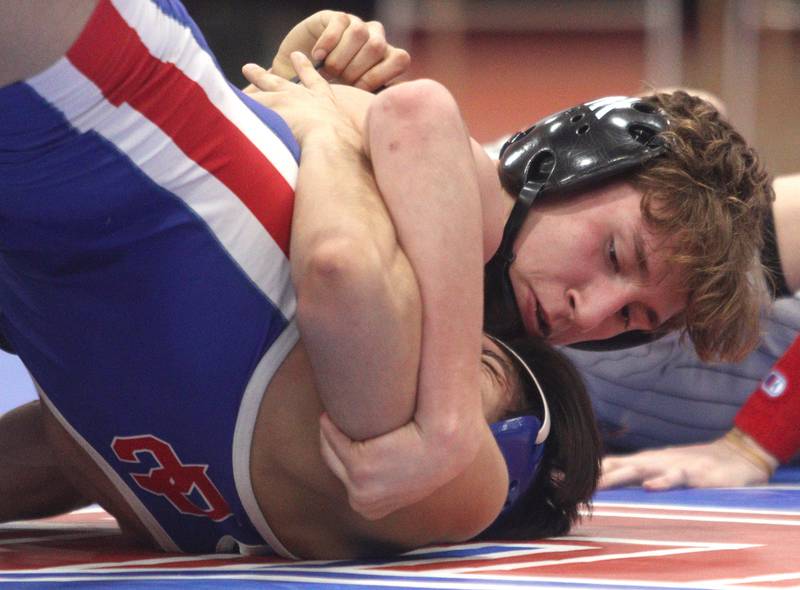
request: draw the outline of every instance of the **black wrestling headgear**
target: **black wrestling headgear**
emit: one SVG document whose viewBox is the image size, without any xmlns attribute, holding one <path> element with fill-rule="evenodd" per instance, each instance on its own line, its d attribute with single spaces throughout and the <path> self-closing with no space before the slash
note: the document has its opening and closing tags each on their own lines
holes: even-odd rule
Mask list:
<svg viewBox="0 0 800 590">
<path fill-rule="evenodd" d="M 640 99 L 615 96 L 598 99 L 551 115 L 524 131 L 515 134 L 501 147 L 499 173 L 502 186 L 517 199 L 505 226 L 500 246 L 485 268 L 485 330 L 501 338 L 509 338 L 524 334 L 524 328 L 509 277 L 509 269 L 514 259 L 513 245 L 530 208 L 541 194 L 562 194 L 581 189 L 634 169 L 667 150 L 668 146 L 659 134 L 669 128 L 668 118 L 657 107 Z M 615 348 L 633 345 L 627 334 L 616 337 L 610 345 Z M 587 343 L 584 347 L 609 348 L 609 341 L 595 344 Z"/>
</svg>

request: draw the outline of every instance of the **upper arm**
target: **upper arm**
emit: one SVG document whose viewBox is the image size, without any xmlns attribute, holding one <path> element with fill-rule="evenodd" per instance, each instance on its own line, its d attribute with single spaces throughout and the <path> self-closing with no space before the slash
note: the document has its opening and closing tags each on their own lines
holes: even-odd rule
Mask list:
<svg viewBox="0 0 800 590">
<path fill-rule="evenodd" d="M 4 56 L 0 62 L 0 87 L 29 77 L 45 69 L 66 53 L 83 29 L 96 5 L 99 0 L 26 0 L 19 2 L 6 0 L 0 3 L 0 55 Z"/>
</svg>

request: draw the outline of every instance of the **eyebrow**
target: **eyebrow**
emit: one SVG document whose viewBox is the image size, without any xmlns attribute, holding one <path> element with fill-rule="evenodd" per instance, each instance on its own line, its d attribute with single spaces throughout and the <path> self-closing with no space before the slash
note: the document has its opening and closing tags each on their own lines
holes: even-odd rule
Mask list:
<svg viewBox="0 0 800 590">
<path fill-rule="evenodd" d="M 644 282 L 650 279 L 650 271 L 648 263 L 647 253 L 641 231 L 638 230 L 633 233 L 633 241 L 636 264 L 639 276 Z M 656 311 L 647 305 L 644 310 L 652 331 L 661 325 L 660 319 Z"/>
<path fill-rule="evenodd" d="M 648 264 L 648 260 L 643 238 L 640 231 L 635 231 L 633 234 L 633 242 L 636 262 L 639 274 L 642 279 L 648 280 L 650 276 L 650 272 Z"/>
</svg>

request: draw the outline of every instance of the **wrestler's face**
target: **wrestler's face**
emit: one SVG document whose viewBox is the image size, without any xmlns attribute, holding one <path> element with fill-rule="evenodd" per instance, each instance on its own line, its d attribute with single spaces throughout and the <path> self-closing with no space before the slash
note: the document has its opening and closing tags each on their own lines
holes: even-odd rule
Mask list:
<svg viewBox="0 0 800 590">
<path fill-rule="evenodd" d="M 567 344 L 581 341 L 605 339 L 629 330 L 652 330 L 684 308 L 686 295 L 677 272 L 672 272 L 668 263 L 669 240 L 651 233 L 643 223 L 640 207 L 641 194 L 629 184 L 620 181 L 564 198 L 544 198 L 533 207 L 525 222 L 515 245 L 516 258 L 510 268 L 510 278 L 526 330 L 555 344 Z"/>
<path fill-rule="evenodd" d="M 523 406 L 523 395 L 521 381 L 516 364 L 509 358 L 507 353 L 492 340 L 484 336 L 482 343 L 483 351 L 481 359 L 481 391 L 484 414 L 489 424 L 504 419 L 507 415 L 519 412 Z"/>
</svg>

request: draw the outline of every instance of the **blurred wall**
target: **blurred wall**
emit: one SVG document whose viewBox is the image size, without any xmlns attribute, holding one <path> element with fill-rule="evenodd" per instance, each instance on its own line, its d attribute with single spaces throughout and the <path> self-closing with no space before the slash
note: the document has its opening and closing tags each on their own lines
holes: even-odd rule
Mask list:
<svg viewBox="0 0 800 590">
<path fill-rule="evenodd" d="M 401 30 L 413 57 L 411 76 L 430 76 L 446 83 L 458 100 L 473 134 L 483 141 L 525 126 L 551 112 L 597 96 L 636 93 L 649 87 L 678 86 L 704 89 L 718 95 L 727 105 L 732 122 L 759 149 L 774 174 L 800 171 L 800 4 L 797 0 L 453 0 L 378 2 L 378 13 L 388 15 L 388 30 Z"/>
<path fill-rule="evenodd" d="M 284 33 L 305 16 L 326 7 L 384 21 L 390 41 L 410 49 L 412 59 L 411 77 L 432 77 L 446 84 L 457 98 L 472 132 L 480 140 L 489 140 L 524 126 L 550 112 L 601 95 L 635 93 L 652 86 L 682 86 L 703 88 L 723 98 L 737 127 L 759 148 L 775 174 L 800 170 L 800 99 L 800 0 L 303 0 L 296 2 L 261 0 L 184 0 L 230 78 L 239 86 L 245 83 L 238 70 L 248 60 L 268 65 Z"/>
</svg>

